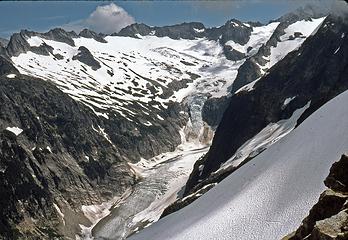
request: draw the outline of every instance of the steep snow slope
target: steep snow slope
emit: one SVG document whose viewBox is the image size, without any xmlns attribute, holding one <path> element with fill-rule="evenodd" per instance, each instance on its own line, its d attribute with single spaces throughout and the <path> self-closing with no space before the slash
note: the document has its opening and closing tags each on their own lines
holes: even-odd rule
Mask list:
<svg viewBox="0 0 348 240">
<path fill-rule="evenodd" d="M 296 228 L 301 222 L 324 189 L 323 179 L 327 176 L 330 167 L 348 148 L 348 122 L 343 120 L 348 118 L 348 108 L 346 104 L 348 100 L 348 92 L 346 91 L 323 106 L 306 120 L 297 128 L 285 137 L 270 147 L 251 161 L 247 163 L 199 199 L 187 207 L 161 220 L 141 233 L 129 238 L 133 240 L 140 239 L 222 239 L 279 239 Z"/>
</svg>

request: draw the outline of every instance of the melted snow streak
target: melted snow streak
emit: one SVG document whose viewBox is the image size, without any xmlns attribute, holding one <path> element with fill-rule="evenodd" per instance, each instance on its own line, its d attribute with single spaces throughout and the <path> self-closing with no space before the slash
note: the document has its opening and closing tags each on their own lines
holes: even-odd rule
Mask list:
<svg viewBox="0 0 348 240">
<path fill-rule="evenodd" d="M 187 240 L 194 239 L 217 239 L 221 240 L 228 239 L 279 239 L 291 232 L 299 225 L 324 189 L 323 179 L 327 176 L 330 167 L 348 148 L 348 122 L 341 119 L 348 119 L 348 92 L 345 92 L 326 104 L 308 118 L 297 128 L 249 162 L 244 165 L 207 193 L 187 207 L 161 220 L 130 239 L 135 240 L 141 239 L 162 240 L 167 239 L 176 240 L 183 239 Z"/>
</svg>

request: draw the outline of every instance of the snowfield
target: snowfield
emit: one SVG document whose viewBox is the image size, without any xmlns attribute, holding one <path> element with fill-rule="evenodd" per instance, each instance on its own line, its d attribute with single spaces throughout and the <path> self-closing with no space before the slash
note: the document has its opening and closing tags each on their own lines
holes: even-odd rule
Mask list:
<svg viewBox="0 0 348 240">
<path fill-rule="evenodd" d="M 321 192 L 325 189 L 323 181 L 328 174 L 331 166 L 344 153 L 348 151 L 348 122 L 344 120 L 348 118 L 348 90 L 323 106 L 307 119 L 297 128 L 249 162 L 244 165 L 203 196 L 187 207 L 166 217 L 138 234 L 128 238 L 132 240 L 157 239 L 185 240 L 248 239 L 280 239 L 297 228 L 310 209 L 317 201 Z"/>
<path fill-rule="evenodd" d="M 175 40 L 168 37 L 144 36 L 138 36 L 139 38 L 112 36 L 105 37 L 106 43 L 99 42 L 91 38 L 78 37 L 73 39 L 75 46 L 37 36 L 27 37 L 27 41 L 31 47 L 38 47 L 46 44 L 52 47 L 52 54 L 42 55 L 29 51 L 11 59 L 21 73 L 41 78 L 53 82 L 64 92 L 92 109 L 96 115 L 108 118 L 112 115 L 125 118 L 130 121 L 139 122 L 139 116 L 147 115 L 146 120 L 141 122 L 144 126 L 151 126 L 159 120 L 155 115 L 150 114 L 155 111 L 167 108 L 169 102 L 182 102 L 185 97 L 201 94 L 213 97 L 222 97 L 230 94 L 229 89 L 237 76 L 239 67 L 243 64 L 246 58 L 256 54 L 262 45 L 269 40 L 280 22 L 274 22 L 264 26 L 254 27 L 248 42 L 243 46 L 231 40 L 225 44 L 240 52 L 245 54 L 245 58 L 237 61 L 229 61 L 224 54 L 223 47 L 219 42 L 202 38 L 191 40 L 183 39 Z M 289 26 L 284 32 L 276 46 L 271 48 L 271 54 L 264 57 L 266 64 L 259 67 L 262 74 L 291 51 L 299 47 L 313 32 L 322 22 L 324 18 L 299 21 Z M 79 47 L 86 47 L 100 67 L 96 69 L 74 58 L 80 53 Z M 291 39 L 295 34 L 301 32 L 301 36 Z M 252 90 L 251 84 L 248 90 Z"/>
<path fill-rule="evenodd" d="M 47 56 L 34 53 L 30 51 L 11 58 L 20 72 L 54 82 L 58 87 L 76 100 L 81 102 L 91 108 L 97 114 L 107 118 L 110 112 L 118 113 L 131 121 L 135 121 L 140 113 L 133 110 L 134 105 L 141 108 L 140 114 L 150 113 L 155 109 L 167 108 L 167 103 L 171 101 L 181 102 L 186 96 L 200 93 L 211 94 L 214 98 L 229 94 L 228 89 L 232 84 L 237 74 L 237 70 L 245 60 L 241 60 L 236 62 L 227 60 L 223 53 L 222 47 L 218 42 L 205 39 L 187 40 L 183 39 L 173 40 L 168 37 L 144 36 L 137 38 L 113 36 L 104 37 L 107 43 L 102 43 L 95 40 L 81 37 L 73 39 L 76 46 L 74 47 L 64 43 L 33 36 L 26 40 L 33 47 L 46 43 L 53 48 L 53 54 L 64 56 L 60 59 L 52 55 Z M 81 46 L 86 47 L 91 53 L 96 61 L 102 66 L 96 70 L 81 62 L 72 58 L 78 54 Z M 179 88 L 176 92 L 172 85 L 182 81 L 187 85 Z M 151 121 L 142 123 L 147 126 L 152 126 Z M 153 121 L 157 122 L 157 116 Z M 174 92 L 170 92 L 173 88 Z"/>
</svg>

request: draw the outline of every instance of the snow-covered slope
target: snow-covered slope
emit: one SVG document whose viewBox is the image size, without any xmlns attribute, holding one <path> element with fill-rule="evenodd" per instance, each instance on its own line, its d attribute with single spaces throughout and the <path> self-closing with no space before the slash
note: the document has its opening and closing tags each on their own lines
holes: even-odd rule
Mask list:
<svg viewBox="0 0 348 240">
<path fill-rule="evenodd" d="M 227 88 L 231 85 L 239 67 L 244 61 L 233 62 L 226 59 L 218 42 L 204 39 L 190 40 L 174 40 L 167 37 L 144 36 L 139 39 L 130 37 L 109 36 L 105 38 L 108 43 L 102 43 L 95 40 L 81 37 L 74 38 L 75 46 L 34 36 L 28 39 L 30 46 L 39 46 L 44 42 L 53 48 L 53 54 L 60 54 L 64 58 L 58 59 L 52 55 L 46 56 L 28 52 L 12 58 L 17 68 L 23 73 L 40 77 L 47 80 L 52 80 L 66 93 L 90 107 L 96 112 L 102 114 L 107 118 L 107 111 L 117 112 L 131 120 L 135 120 L 141 114 L 149 114 L 152 109 L 166 108 L 169 101 L 180 101 L 192 92 L 207 93 L 217 97 L 229 94 Z M 71 59 L 78 53 L 79 46 L 85 46 L 102 66 L 95 71 L 89 66 L 79 61 Z M 151 125 L 151 120 L 144 124 Z M 137 111 L 133 108 L 141 109 L 143 111 Z M 152 116 L 160 119 L 160 116 Z"/>
<path fill-rule="evenodd" d="M 244 239 L 279 239 L 295 229 L 301 222 L 324 189 L 323 179 L 327 176 L 331 165 L 348 149 L 348 123 L 344 119 L 348 119 L 348 108 L 346 104 L 348 100 L 348 92 L 346 91 L 323 106 L 309 117 L 297 128 L 249 162 L 244 165 L 206 194 L 187 207 L 161 220 L 130 239 L 149 239 L 153 240 L 160 239 Z"/>
<path fill-rule="evenodd" d="M 125 118 L 131 121 L 139 122 L 145 126 L 151 126 L 164 118 L 158 111 L 166 109 L 171 101 L 181 103 L 186 96 L 203 95 L 209 97 L 221 97 L 230 94 L 230 89 L 238 73 L 239 67 L 244 63 L 246 59 L 258 53 L 261 47 L 267 43 L 277 30 L 281 22 L 273 22 L 267 25 L 253 27 L 248 24 L 236 25 L 235 21 L 230 21 L 228 26 L 236 33 L 242 33 L 246 28 L 250 28 L 250 35 L 245 37 L 248 41 L 243 45 L 237 42 L 238 38 L 234 39 L 232 34 L 229 41 L 223 43 L 221 39 L 212 40 L 207 37 L 192 39 L 172 39 L 168 37 L 158 37 L 150 34 L 143 36 L 137 33 L 136 38 L 121 36 L 108 36 L 102 41 L 77 35 L 73 35 L 56 30 L 68 39 L 60 42 L 58 37 L 50 39 L 46 35 L 26 31 L 21 32 L 28 49 L 10 58 L 21 73 L 52 81 L 63 91 L 92 109 L 98 115 L 108 118 L 110 114 Z M 300 46 L 303 42 L 324 19 L 320 18 L 295 22 L 287 27 L 276 46 L 269 55 L 263 55 L 265 61 L 270 63 L 266 66 L 262 66 L 261 76 L 274 64 L 289 52 Z M 226 46 L 241 55 L 237 61 L 228 60 Z"/>
</svg>

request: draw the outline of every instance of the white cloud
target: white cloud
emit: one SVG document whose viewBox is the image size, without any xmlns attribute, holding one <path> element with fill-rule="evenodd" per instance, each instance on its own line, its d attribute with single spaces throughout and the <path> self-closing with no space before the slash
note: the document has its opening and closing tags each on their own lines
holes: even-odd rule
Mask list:
<svg viewBox="0 0 348 240">
<path fill-rule="evenodd" d="M 99 33 L 99 32 L 107 34 L 117 32 L 123 28 L 135 22 L 134 18 L 130 15 L 122 8 L 113 3 L 108 4 L 110 5 L 105 5 L 99 6 L 93 11 L 87 19 L 80 20 L 63 25 L 62 28 L 69 30 L 73 30 L 79 33 L 82 29 L 87 28 L 96 32 Z"/>
</svg>

